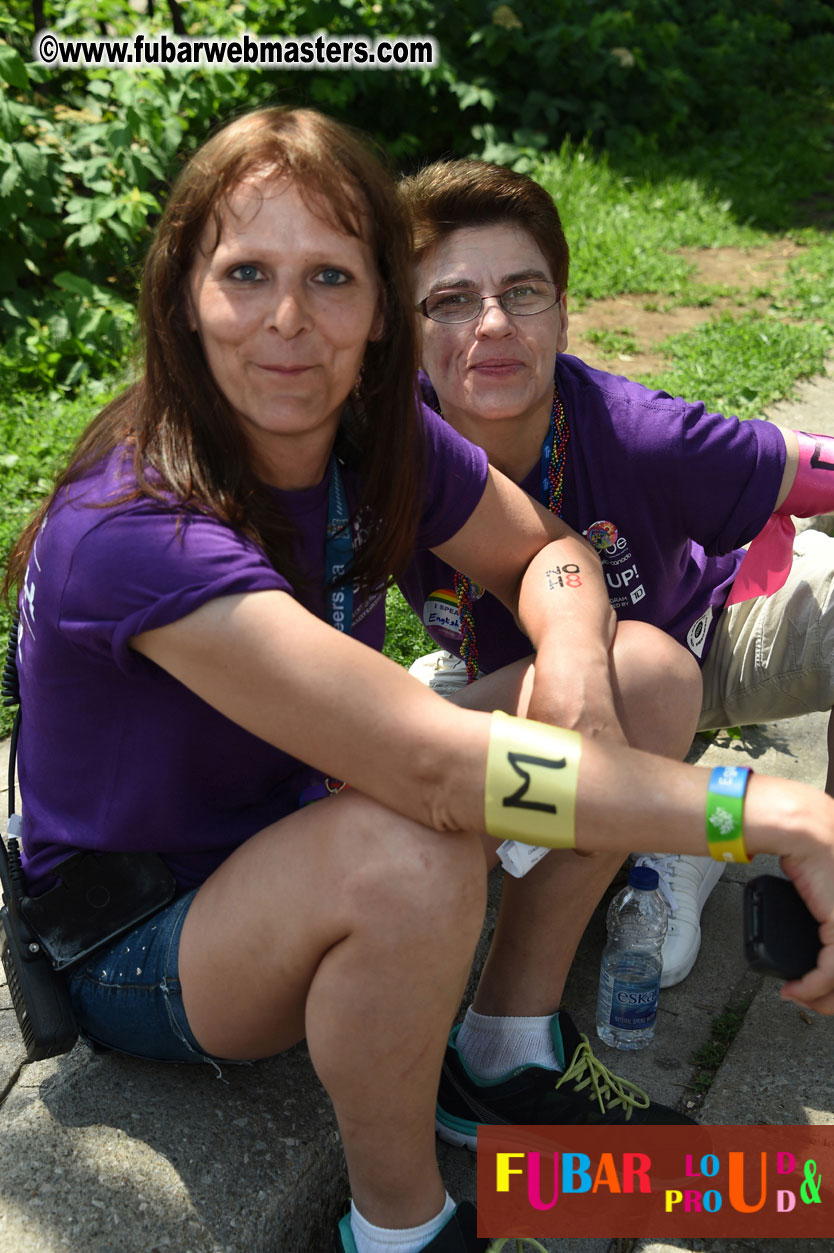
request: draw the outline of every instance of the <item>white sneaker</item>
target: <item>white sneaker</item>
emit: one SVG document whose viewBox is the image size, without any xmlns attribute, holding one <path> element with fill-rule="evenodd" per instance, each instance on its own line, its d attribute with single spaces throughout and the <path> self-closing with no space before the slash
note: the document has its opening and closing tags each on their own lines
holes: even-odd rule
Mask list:
<svg viewBox="0 0 834 1253">
<path fill-rule="evenodd" d="M 723 873 L 724 865 L 710 857 L 683 855 L 641 854 L 636 856 L 635 864 L 649 866 L 658 872 L 660 892 L 667 904 L 668 928 L 662 951 L 663 966 L 660 984 L 662 988 L 676 985 L 689 974 L 696 960 L 701 944 L 700 914 L 709 895 Z"/>
<path fill-rule="evenodd" d="M 411 674 L 440 695 L 449 695 L 467 685 L 467 675 L 465 661 L 443 649 L 416 659 L 409 669 Z"/>
</svg>

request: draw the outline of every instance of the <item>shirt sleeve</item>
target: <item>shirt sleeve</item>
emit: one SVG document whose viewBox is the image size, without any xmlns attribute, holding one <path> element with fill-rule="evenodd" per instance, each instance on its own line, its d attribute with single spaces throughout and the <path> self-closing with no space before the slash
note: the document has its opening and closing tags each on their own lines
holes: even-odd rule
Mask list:
<svg viewBox="0 0 834 1253">
<path fill-rule="evenodd" d="M 427 467 L 425 489 L 416 540 L 416 549 L 429 549 L 446 542 L 458 532 L 475 510 L 484 492 L 488 475 L 488 460 L 484 451 L 461 436 L 439 415 L 422 403 L 420 409 L 425 434 Z"/>
<path fill-rule="evenodd" d="M 131 638 L 139 633 L 170 624 L 217 597 L 261 590 L 293 590 L 255 543 L 218 520 L 208 516 L 163 510 L 143 502 L 124 510 L 110 513 L 80 538 L 73 551 L 60 600 L 59 626 L 65 637 L 81 649 L 112 661 L 126 673 L 146 672 L 147 661 L 128 646 Z"/>
<path fill-rule="evenodd" d="M 705 412 L 703 404 L 684 406 L 680 424 L 680 456 L 676 478 L 686 531 L 711 556 L 727 553 L 747 543 L 760 531 L 773 511 L 781 483 L 786 456 L 784 439 L 777 427 L 766 421 L 753 419 L 743 421 Z"/>
</svg>

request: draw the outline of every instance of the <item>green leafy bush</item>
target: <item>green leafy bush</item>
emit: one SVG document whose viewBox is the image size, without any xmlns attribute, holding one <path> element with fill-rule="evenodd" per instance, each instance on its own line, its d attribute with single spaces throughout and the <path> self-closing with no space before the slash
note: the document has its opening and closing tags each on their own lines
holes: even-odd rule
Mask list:
<svg viewBox="0 0 834 1253">
<path fill-rule="evenodd" d="M 15 370 L 20 382 L 35 386 L 73 388 L 88 371 L 94 375 L 115 370 L 121 366 L 131 342 L 135 313 L 133 304 L 121 298 L 115 291 L 101 287 L 75 274 L 62 272 L 54 276 L 48 300 L 33 298 L 31 293 L 2 297 L 0 304 L 10 323 L 5 347 L 0 352 L 0 369 Z"/>
<path fill-rule="evenodd" d="M 566 139 L 606 146 L 618 170 L 693 169 L 732 191 L 724 198 L 734 216 L 774 222 L 795 196 L 820 187 L 831 162 L 830 118 L 834 77 L 834 10 L 822 0 L 708 0 L 694 7 L 678 0 L 514 0 L 508 5 L 465 0 L 241 0 L 226 7 L 199 0 L 155 5 L 153 16 L 139 16 L 127 0 L 43 0 L 43 22 L 62 36 L 119 36 L 170 31 L 174 23 L 192 35 L 228 36 L 246 31 L 260 36 L 432 35 L 442 59 L 434 69 L 374 71 L 136 67 L 132 72 L 91 67 L 53 69 L 32 61 L 33 15 L 25 0 L 7 0 L 0 22 L 0 263 L 0 328 L 6 362 L 16 362 L 29 385 L 70 388 L 85 374 L 107 371 L 130 340 L 126 304 L 134 299 L 139 264 L 168 182 L 178 166 L 215 124 L 244 108 L 268 102 L 302 103 L 321 108 L 374 134 L 401 166 L 448 153 L 474 152 L 529 168 Z M 57 283 L 60 274 L 89 283 L 82 292 Z M 750 157 L 761 154 L 751 177 Z"/>
</svg>

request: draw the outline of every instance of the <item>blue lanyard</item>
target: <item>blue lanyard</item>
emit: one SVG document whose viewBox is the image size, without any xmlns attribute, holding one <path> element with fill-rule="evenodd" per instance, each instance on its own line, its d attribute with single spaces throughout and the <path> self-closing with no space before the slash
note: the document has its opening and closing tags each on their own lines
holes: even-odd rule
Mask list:
<svg viewBox="0 0 834 1253">
<path fill-rule="evenodd" d="M 549 474 L 554 443 L 556 438 L 555 419 L 555 413 L 552 413 L 550 423 L 542 445 L 541 456 L 540 481 L 542 494 L 541 499 L 545 504 L 549 504 L 550 484 Z"/>
<path fill-rule="evenodd" d="M 335 629 L 350 634 L 353 615 L 353 586 L 350 580 L 337 586 L 337 582 L 351 568 L 353 556 L 352 529 L 346 496 L 337 460 L 334 455 L 331 459 L 331 474 L 329 488 L 328 519 L 325 548 L 326 598 L 330 621 Z"/>
</svg>

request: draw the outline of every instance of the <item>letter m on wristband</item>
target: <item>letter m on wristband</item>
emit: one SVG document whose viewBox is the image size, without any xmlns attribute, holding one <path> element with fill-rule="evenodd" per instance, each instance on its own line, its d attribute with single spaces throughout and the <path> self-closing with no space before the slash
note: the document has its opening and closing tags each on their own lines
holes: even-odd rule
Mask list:
<svg viewBox="0 0 834 1253">
<path fill-rule="evenodd" d="M 531 776 L 525 765 L 532 767 L 537 766 L 550 769 L 564 769 L 566 765 L 565 757 L 557 760 L 523 754 L 510 751 L 507 755 L 508 762 L 512 769 L 523 780 L 520 786 L 511 796 L 505 796 L 502 801 L 502 806 L 536 811 L 555 815 L 557 811 L 556 805 L 552 803 L 525 799 L 532 782 Z"/>
</svg>

